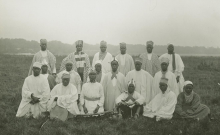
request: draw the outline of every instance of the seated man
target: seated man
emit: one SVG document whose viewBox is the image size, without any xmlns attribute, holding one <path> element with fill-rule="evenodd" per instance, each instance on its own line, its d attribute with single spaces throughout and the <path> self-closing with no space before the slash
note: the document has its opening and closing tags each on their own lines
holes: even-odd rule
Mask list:
<svg viewBox="0 0 220 135">
<path fill-rule="evenodd" d="M 177 99 L 176 109 L 175 110 L 175 114 L 178 114 L 179 117 L 186 118 L 194 118 L 199 120 L 200 119 L 206 118 L 210 113 L 210 109 L 207 106 L 200 103 L 200 98 L 198 94 L 193 91 L 193 83 L 190 81 L 185 81 L 184 84 L 184 91 L 181 93 L 179 95 Z"/>
<path fill-rule="evenodd" d="M 159 85 L 161 92 L 156 95 L 151 102 L 144 107 L 144 111 L 143 116 L 149 117 L 152 118 L 156 117 L 156 121 L 159 121 L 163 119 L 171 119 L 173 115 L 174 109 L 175 111 L 175 106 L 177 101 L 176 96 L 176 94 L 169 89 L 168 84 L 168 79 L 166 78 L 161 78 Z"/>
<path fill-rule="evenodd" d="M 42 64 L 38 62 L 35 62 L 33 65 L 33 74 L 27 77 L 24 82 L 22 89 L 22 99 L 17 112 L 16 117 L 20 117 L 25 116 L 28 118 L 32 116 L 34 117 L 32 118 L 39 118 L 37 117 L 42 116 L 43 112 L 46 112 L 46 108 L 50 93 L 50 88 L 47 80 L 44 76 L 40 74 Z"/>
<path fill-rule="evenodd" d="M 106 73 L 102 72 L 102 68 L 101 61 L 99 60 L 95 62 L 95 66 L 96 78 L 96 82 L 101 83 L 102 83 L 104 78 L 105 74 Z M 87 82 L 90 82 L 90 80 L 88 76 Z"/>
<path fill-rule="evenodd" d="M 50 99 L 48 103 L 48 108 L 47 108 L 50 113 L 50 117 L 52 118 L 56 118 L 60 119 L 64 121 L 67 119 L 68 113 L 68 112 L 73 115 L 80 114 L 77 104 L 78 96 L 77 90 L 75 86 L 73 84 L 69 83 L 70 81 L 70 75 L 68 72 L 64 72 L 62 76 L 62 82 L 61 84 L 57 84 L 53 89 L 50 94 Z"/>
<path fill-rule="evenodd" d="M 52 75 L 48 74 L 48 62 L 47 64 L 46 60 L 42 62 L 41 73 L 48 81 L 50 88 L 50 90 L 52 90 L 56 84 L 55 79 L 56 78 Z"/>
<path fill-rule="evenodd" d="M 103 103 L 104 105 L 104 94 L 102 85 L 100 83 L 96 82 L 96 73 L 95 71 L 91 71 L 89 74 L 90 82 L 86 83 L 83 85 L 80 100 L 80 102 L 83 107 L 83 109 L 81 109 L 82 114 L 89 114 L 98 113 L 104 112 Z"/>
<path fill-rule="evenodd" d="M 81 79 L 79 75 L 76 71 L 73 70 L 73 62 L 69 60 L 69 61 L 66 62 L 65 67 L 66 70 L 62 71 L 61 72 L 57 74 L 56 81 L 58 83 L 62 83 L 62 77 L 63 73 L 68 72 L 69 72 L 70 76 L 71 76 L 70 79 L 70 83 L 74 85 L 77 89 L 78 90 L 78 94 L 82 93 L 81 92 Z"/>
<path fill-rule="evenodd" d="M 118 106 L 119 116 L 120 117 L 127 118 L 131 117 L 138 118 L 140 114 L 141 116 L 143 113 L 143 104 L 145 100 L 143 96 L 142 96 L 136 91 L 135 90 L 135 81 L 133 79 L 129 82 L 128 83 L 128 91 L 123 92 L 116 100 L 116 105 Z"/>
</svg>

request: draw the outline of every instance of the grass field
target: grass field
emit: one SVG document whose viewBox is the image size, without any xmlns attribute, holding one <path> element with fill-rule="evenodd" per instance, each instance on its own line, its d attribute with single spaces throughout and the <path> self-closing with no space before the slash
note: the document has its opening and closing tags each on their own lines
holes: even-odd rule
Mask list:
<svg viewBox="0 0 220 135">
<path fill-rule="evenodd" d="M 142 117 L 135 121 L 133 119 L 125 120 L 118 120 L 105 118 L 101 119 L 71 119 L 65 122 L 50 120 L 41 128 L 41 132 L 39 132 L 41 125 L 48 119 L 44 118 L 38 120 L 32 119 L 17 118 L 15 117 L 21 98 L 21 89 L 24 80 L 28 73 L 29 67 L 33 57 L 27 56 L 22 56 L 0 55 L 0 135 L 38 135 L 39 133 L 43 135 L 61 135 L 84 134 L 96 135 L 107 134 L 115 135 L 124 134 L 126 135 L 131 134 L 135 134 L 171 135 L 189 134 L 190 135 L 216 135 L 220 134 L 220 89 L 216 82 L 220 82 L 220 57 L 183 57 L 183 61 L 185 65 L 185 70 L 183 74 L 186 80 L 191 80 L 194 84 L 194 91 L 198 93 L 201 97 L 202 102 L 210 107 L 212 115 L 214 119 L 209 124 L 205 123 L 181 120 L 179 119 L 168 121 L 155 122 L 154 120 Z M 60 64 L 63 57 L 57 57 L 57 70 L 59 70 Z"/>
</svg>

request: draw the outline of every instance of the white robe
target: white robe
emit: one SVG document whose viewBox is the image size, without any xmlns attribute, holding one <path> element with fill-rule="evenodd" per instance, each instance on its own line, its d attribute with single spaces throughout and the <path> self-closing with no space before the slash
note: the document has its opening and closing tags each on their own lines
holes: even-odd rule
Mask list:
<svg viewBox="0 0 220 135">
<path fill-rule="evenodd" d="M 129 72 L 128 73 L 126 77 L 126 84 L 133 79 L 135 82 L 136 86 L 135 91 L 139 92 L 144 98 L 146 103 L 149 103 L 152 98 L 153 98 L 152 95 L 152 87 L 153 77 L 147 72 L 141 69 L 140 71 L 136 71 L 136 69 L 133 70 Z"/>
<path fill-rule="evenodd" d="M 119 64 L 118 71 L 125 75 L 126 76 L 128 72 L 134 69 L 134 62 L 132 57 L 128 54 L 123 54 L 125 55 L 119 54 L 116 56 L 116 60 L 117 59 Z"/>
<path fill-rule="evenodd" d="M 184 70 L 184 64 L 180 56 L 180 55 L 175 53 L 175 59 L 176 69 L 177 70 L 173 71 L 172 60 L 173 59 L 172 54 L 170 54 L 166 53 L 162 55 L 159 57 L 160 61 L 162 57 L 168 58 L 169 59 L 169 63 L 168 70 L 174 73 L 176 77 L 179 76 L 180 76 L 179 83 L 178 82 L 178 87 L 179 93 L 183 92 L 184 81 L 185 81 L 183 76 L 182 73 Z"/>
<path fill-rule="evenodd" d="M 76 71 L 72 70 L 68 73 L 70 73 L 70 83 L 74 85 L 77 89 L 79 95 L 81 92 L 81 79 L 79 75 Z M 56 80 L 57 84 L 62 83 L 62 76 L 64 72 L 69 72 L 65 70 L 63 71 L 61 71 L 61 72 L 57 74 Z"/>
<path fill-rule="evenodd" d="M 141 94 L 135 91 L 134 92 L 132 96 L 141 106 L 145 101 L 144 97 L 141 95 L 139 95 Z M 116 102 L 116 104 L 120 103 L 122 100 L 126 100 L 128 96 L 128 91 L 123 92 L 118 98 L 117 98 L 115 102 Z M 131 104 L 134 102 L 130 100 L 129 99 L 129 103 Z"/>
<path fill-rule="evenodd" d="M 167 71 L 166 75 L 165 73 L 165 78 L 169 79 L 168 80 L 168 86 L 172 92 L 173 91 L 176 95 L 177 96 L 178 96 L 180 92 L 179 92 L 177 84 L 175 75 L 170 71 Z M 159 87 L 159 84 L 162 77 L 162 72 L 160 71 L 156 73 L 154 78 L 153 80 L 152 93 L 152 97 L 155 97 L 158 93 L 162 92 L 161 91 Z"/>
<path fill-rule="evenodd" d="M 41 115 L 41 113 L 46 111 L 46 109 L 47 103 L 49 99 L 50 89 L 48 81 L 41 73 L 40 75 L 36 77 L 33 75 L 28 76 L 25 80 L 22 89 L 22 99 L 17 112 L 16 117 L 21 117 L 29 113 L 31 113 L 32 114 L 34 118 L 36 118 Z M 32 106 L 29 102 L 33 99 L 31 99 L 31 95 L 33 92 L 33 96 L 40 98 L 40 102 L 33 105 Z"/>
<path fill-rule="evenodd" d="M 104 101 L 104 95 L 103 88 L 101 84 L 97 82 L 93 83 L 85 83 L 82 88 L 82 91 L 80 97 L 80 102 L 82 105 L 85 104 L 85 106 L 87 109 L 89 114 L 93 114 L 93 112 L 96 108 L 98 104 L 100 107 L 98 111 L 99 113 L 104 112 L 104 107 L 103 109 Z M 84 114 L 84 110 L 82 108 L 81 111 L 82 109 L 81 113 Z M 93 101 L 87 99 L 98 99 Z"/>
<path fill-rule="evenodd" d="M 111 54 L 107 52 L 107 53 L 104 59 L 102 61 L 101 59 L 102 68 L 102 72 L 106 73 L 105 74 L 111 71 L 111 62 L 113 58 Z M 95 54 L 93 59 L 92 66 L 94 70 L 95 68 L 95 63 L 98 59 L 99 61 L 99 52 Z"/>
<path fill-rule="evenodd" d="M 50 111 L 57 105 L 63 108 L 68 110 L 71 114 L 76 115 L 76 114 L 80 114 L 77 104 L 78 96 L 77 90 L 75 86 L 70 83 L 66 86 L 62 86 L 64 85 L 61 83 L 59 84 L 57 84 L 52 90 L 50 94 L 50 100 L 49 100 L 47 105 L 48 107 L 48 111 Z M 58 97 L 57 101 L 54 101 L 55 97 Z"/>
<path fill-rule="evenodd" d="M 160 118 L 167 119 L 171 119 L 173 115 L 175 108 L 175 106 L 177 102 L 177 96 L 173 92 L 168 89 L 167 90 L 164 94 L 161 92 L 155 96 L 151 102 L 145 106 L 144 105 L 144 109 L 143 116 L 144 116 L 152 118 L 156 116 L 156 117 L 160 119 Z"/>
</svg>

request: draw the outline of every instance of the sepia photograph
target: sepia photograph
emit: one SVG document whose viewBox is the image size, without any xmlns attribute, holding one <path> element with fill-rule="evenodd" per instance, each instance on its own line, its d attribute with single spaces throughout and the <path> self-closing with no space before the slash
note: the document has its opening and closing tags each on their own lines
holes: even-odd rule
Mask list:
<svg viewBox="0 0 220 135">
<path fill-rule="evenodd" d="M 214 0 L 81 0 L 0 0 L 0 135 L 220 135 L 220 9 L 220 0 Z"/>
</svg>

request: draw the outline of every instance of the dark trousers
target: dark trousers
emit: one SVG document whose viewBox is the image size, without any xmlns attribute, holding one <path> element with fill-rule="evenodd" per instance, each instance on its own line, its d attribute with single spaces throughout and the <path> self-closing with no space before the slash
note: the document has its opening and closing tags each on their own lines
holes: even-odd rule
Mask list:
<svg viewBox="0 0 220 135">
<path fill-rule="evenodd" d="M 129 106 L 121 104 L 118 108 L 119 109 L 120 109 L 122 116 L 124 119 L 129 118 L 134 116 L 137 111 L 137 110 L 140 106 L 140 110 L 139 115 L 142 115 L 143 113 L 143 105 L 136 105 L 132 108 L 129 107 Z"/>
</svg>

